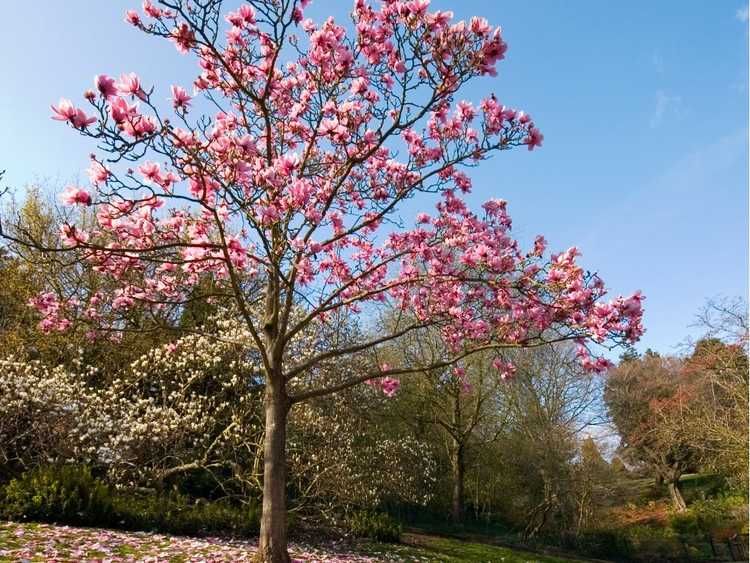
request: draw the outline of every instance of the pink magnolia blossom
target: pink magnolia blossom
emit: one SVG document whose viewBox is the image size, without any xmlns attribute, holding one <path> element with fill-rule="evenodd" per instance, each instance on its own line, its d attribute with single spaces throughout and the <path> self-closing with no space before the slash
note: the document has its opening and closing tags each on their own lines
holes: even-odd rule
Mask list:
<svg viewBox="0 0 750 563">
<path fill-rule="evenodd" d="M 97 75 L 94 80 L 96 87 L 99 92 L 105 99 L 109 100 L 116 96 L 118 89 L 115 84 L 115 79 L 112 78 L 106 75 Z"/>
<path fill-rule="evenodd" d="M 149 17 L 154 18 L 160 18 L 165 14 L 162 10 L 154 6 L 150 0 L 143 0 L 142 6 L 143 10 Z"/>
<path fill-rule="evenodd" d="M 134 73 L 127 74 L 122 74 L 118 82 L 114 84 L 116 88 L 121 94 L 132 95 L 140 97 L 144 96 L 140 83 L 139 77 Z"/>
<path fill-rule="evenodd" d="M 96 160 L 92 160 L 90 165 L 87 171 L 89 177 L 93 185 L 97 186 L 107 181 L 110 176 L 110 171 L 103 165 Z"/>
<path fill-rule="evenodd" d="M 60 198 L 63 203 L 67 205 L 85 205 L 87 206 L 91 204 L 91 195 L 86 191 L 74 186 L 70 186 L 60 194 Z"/>
<path fill-rule="evenodd" d="M 57 106 L 52 105 L 51 108 L 55 114 L 52 119 L 69 122 L 73 127 L 82 129 L 98 121 L 93 117 L 89 117 L 80 109 L 74 107 L 71 101 L 63 98 L 61 98 Z"/>
<path fill-rule="evenodd" d="M 140 26 L 142 23 L 140 17 L 136 11 L 131 9 L 126 12 L 125 21 L 130 24 L 136 26 Z"/>
<path fill-rule="evenodd" d="M 181 109 L 185 110 L 189 107 L 191 98 L 183 88 L 179 86 L 171 85 L 172 97 L 172 101 L 174 109 Z"/>
<path fill-rule="evenodd" d="M 171 39 L 174 43 L 178 51 L 183 54 L 188 53 L 195 43 L 195 36 L 193 31 L 189 29 L 187 24 L 183 23 L 171 31 Z"/>
<path fill-rule="evenodd" d="M 529 152 L 536 147 L 542 146 L 544 136 L 536 127 L 532 127 L 529 129 L 529 133 L 525 141 L 528 147 Z"/>
</svg>

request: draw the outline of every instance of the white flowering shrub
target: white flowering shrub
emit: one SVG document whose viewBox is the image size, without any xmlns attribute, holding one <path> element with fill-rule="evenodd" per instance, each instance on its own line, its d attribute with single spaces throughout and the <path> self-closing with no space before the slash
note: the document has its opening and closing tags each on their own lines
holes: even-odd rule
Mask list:
<svg viewBox="0 0 750 563">
<path fill-rule="evenodd" d="M 0 460 L 3 466 L 25 468 L 42 462 L 73 461 L 105 467 L 114 481 L 129 482 L 158 479 L 186 470 L 253 466 L 252 457 L 258 454 L 256 444 L 261 434 L 258 413 L 261 398 L 257 386 L 257 373 L 252 360 L 245 352 L 247 345 L 239 345 L 244 336 L 230 320 L 221 322 L 219 339 L 200 335 L 188 335 L 174 342 L 151 350 L 115 375 L 108 374 L 106 386 L 96 385 L 99 370 L 76 363 L 73 369 L 51 368 L 37 362 L 20 362 L 10 358 L 0 362 Z"/>
<path fill-rule="evenodd" d="M 375 508 L 387 501 L 412 504 L 425 505 L 431 500 L 436 480 L 436 459 L 428 445 L 407 434 L 395 435 L 387 429 L 353 413 L 347 402 L 347 398 L 342 395 L 296 406 L 291 419 L 289 445 L 290 478 L 299 495 L 319 507 L 332 509 Z M 373 388 L 365 387 L 357 390 L 358 399 L 373 402 L 382 400 L 382 392 Z"/>
<path fill-rule="evenodd" d="M 85 374 L 72 373 L 61 367 L 49 368 L 36 361 L 22 363 L 11 357 L 0 361 L 0 465 L 4 468 L 26 468 L 32 465 L 57 459 L 83 459 L 92 446 L 90 440 L 92 427 L 101 426 L 91 417 L 99 418 L 99 413 L 93 410 L 90 394 L 85 382 Z"/>
</svg>

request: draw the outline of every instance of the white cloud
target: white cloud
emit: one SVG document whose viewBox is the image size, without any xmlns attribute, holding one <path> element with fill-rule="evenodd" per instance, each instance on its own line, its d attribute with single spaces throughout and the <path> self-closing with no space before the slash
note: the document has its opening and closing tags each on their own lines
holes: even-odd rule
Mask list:
<svg viewBox="0 0 750 563">
<path fill-rule="evenodd" d="M 750 18 L 750 10 L 747 5 L 743 7 L 738 9 L 737 8 L 736 15 L 735 13 L 737 19 L 742 22 L 747 22 Z"/>
<path fill-rule="evenodd" d="M 679 111 L 682 101 L 680 96 L 670 96 L 661 90 L 656 92 L 656 104 L 655 109 L 650 121 L 650 128 L 656 128 L 661 123 L 665 115 L 670 114 L 679 114 Z"/>
</svg>

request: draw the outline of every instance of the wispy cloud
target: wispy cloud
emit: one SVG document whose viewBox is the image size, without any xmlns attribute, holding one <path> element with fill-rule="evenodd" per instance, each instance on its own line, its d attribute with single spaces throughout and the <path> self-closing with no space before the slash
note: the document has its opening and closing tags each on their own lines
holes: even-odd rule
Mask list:
<svg viewBox="0 0 750 563">
<path fill-rule="evenodd" d="M 750 10 L 748 6 L 744 6 L 744 7 L 737 9 L 736 13 L 735 15 L 738 20 L 742 22 L 747 22 L 750 18 Z"/>
<path fill-rule="evenodd" d="M 682 101 L 680 96 L 673 96 L 667 95 L 664 91 L 660 90 L 656 92 L 656 100 L 655 109 L 650 121 L 650 127 L 655 128 L 660 125 L 666 115 L 671 114 L 678 115 L 679 113 Z"/>
<path fill-rule="evenodd" d="M 664 71 L 664 62 L 663 58 L 659 52 L 654 51 L 652 55 L 652 63 L 657 73 L 662 74 Z"/>
</svg>

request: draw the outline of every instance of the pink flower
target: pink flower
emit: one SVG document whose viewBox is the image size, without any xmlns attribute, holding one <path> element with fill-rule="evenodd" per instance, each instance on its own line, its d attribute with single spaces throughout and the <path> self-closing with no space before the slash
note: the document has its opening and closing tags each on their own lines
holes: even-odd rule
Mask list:
<svg viewBox="0 0 750 563">
<path fill-rule="evenodd" d="M 91 164 L 88 169 L 87 172 L 92 183 L 92 184 L 97 185 L 104 183 L 108 179 L 110 174 L 109 170 L 96 160 L 92 160 Z"/>
<path fill-rule="evenodd" d="M 139 77 L 134 73 L 120 75 L 120 81 L 115 84 L 115 86 L 120 93 L 127 95 L 134 95 L 139 97 L 143 97 Z"/>
<path fill-rule="evenodd" d="M 499 358 L 495 358 L 492 364 L 494 368 L 500 372 L 501 379 L 505 380 L 510 378 L 514 375 L 516 371 L 516 367 L 510 362 L 506 362 Z"/>
<path fill-rule="evenodd" d="M 172 96 L 172 100 L 173 106 L 175 110 L 180 109 L 186 110 L 189 107 L 191 98 L 183 88 L 179 86 L 171 85 Z"/>
<path fill-rule="evenodd" d="M 78 246 L 79 243 L 86 243 L 89 239 L 88 233 L 68 224 L 63 224 L 60 228 L 60 235 L 63 244 L 70 247 Z"/>
<path fill-rule="evenodd" d="M 539 235 L 535 237 L 534 245 L 534 249 L 533 254 L 536 256 L 541 256 L 543 255 L 547 245 L 547 241 L 543 236 Z"/>
<path fill-rule="evenodd" d="M 160 9 L 155 7 L 150 0 L 143 0 L 142 6 L 145 13 L 149 16 L 153 18 L 159 18 L 163 15 L 163 11 Z"/>
<path fill-rule="evenodd" d="M 527 144 L 529 152 L 536 147 L 541 147 L 544 137 L 542 133 L 537 128 L 532 126 L 528 132 L 528 136 L 525 138 L 524 143 Z"/>
<path fill-rule="evenodd" d="M 130 105 L 122 98 L 117 97 L 111 102 L 109 108 L 110 115 L 115 123 L 121 124 L 127 120 L 132 119 L 137 115 L 137 107 L 134 105 Z"/>
<path fill-rule="evenodd" d="M 172 30 L 170 38 L 175 44 L 178 51 L 184 54 L 188 52 L 195 45 L 195 37 L 193 31 L 189 29 L 188 25 L 186 23 L 182 23 L 177 27 Z"/>
<path fill-rule="evenodd" d="M 89 193 L 75 186 L 70 186 L 60 194 L 60 200 L 66 205 L 74 205 L 78 204 L 87 206 L 91 204 L 91 197 Z"/>
<path fill-rule="evenodd" d="M 389 377 L 381 378 L 380 385 L 384 394 L 389 397 L 392 397 L 400 387 L 400 381 L 397 379 Z"/>
<path fill-rule="evenodd" d="M 52 105 L 51 108 L 56 115 L 52 115 L 52 119 L 63 121 L 67 121 L 72 124 L 75 128 L 84 128 L 97 121 L 94 117 L 89 118 L 81 109 L 75 108 L 70 100 L 61 98 L 57 106 Z"/>
<path fill-rule="evenodd" d="M 140 17 L 136 11 L 131 9 L 127 11 L 125 17 L 125 21 L 130 24 L 136 26 L 141 26 L 141 21 Z"/>
<path fill-rule="evenodd" d="M 159 183 L 161 179 L 160 165 L 157 163 L 151 162 L 147 162 L 142 165 L 138 169 L 141 174 L 148 180 L 155 183 Z"/>
<path fill-rule="evenodd" d="M 243 4 L 238 11 L 229 13 L 224 19 L 233 26 L 239 28 L 245 25 L 251 25 L 255 23 L 255 13 L 253 8 L 248 4 Z"/>
<path fill-rule="evenodd" d="M 57 106 L 52 105 L 51 108 L 56 115 L 53 116 L 52 119 L 63 121 L 69 121 L 75 116 L 76 110 L 71 101 L 65 98 L 61 98 Z"/>
<path fill-rule="evenodd" d="M 94 80 L 97 89 L 104 98 L 108 100 L 115 96 L 117 93 L 117 89 L 115 85 L 115 80 L 107 75 L 97 75 Z"/>
</svg>

